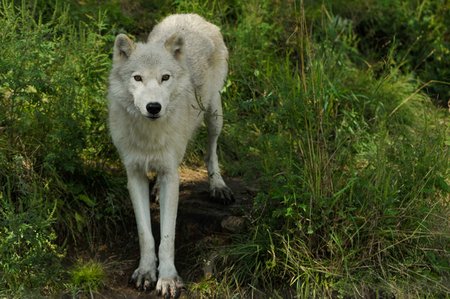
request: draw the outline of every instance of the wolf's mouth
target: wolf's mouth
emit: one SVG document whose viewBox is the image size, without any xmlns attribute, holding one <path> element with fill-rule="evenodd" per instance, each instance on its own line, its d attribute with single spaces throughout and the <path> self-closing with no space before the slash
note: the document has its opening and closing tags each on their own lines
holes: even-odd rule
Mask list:
<svg viewBox="0 0 450 299">
<path fill-rule="evenodd" d="M 147 118 L 153 121 L 158 119 L 160 116 L 146 116 Z"/>
</svg>

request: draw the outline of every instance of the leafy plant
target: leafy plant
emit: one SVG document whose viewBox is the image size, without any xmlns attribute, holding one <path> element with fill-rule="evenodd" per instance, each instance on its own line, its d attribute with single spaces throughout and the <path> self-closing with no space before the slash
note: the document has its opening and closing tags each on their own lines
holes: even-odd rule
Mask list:
<svg viewBox="0 0 450 299">
<path fill-rule="evenodd" d="M 99 13 L 97 23 L 88 25 L 82 23 L 78 28 L 69 21 L 67 8 L 56 7 L 51 20 L 44 24 L 41 18 L 33 19 L 37 8 L 24 3 L 19 7 L 14 7 L 13 3 L 3 2 L 1 23 L 0 94 L 2 98 L 0 117 L 2 134 L 0 140 L 1 154 L 5 167 L 0 176 L 0 186 L 9 185 L 8 196 L 13 204 L 23 205 L 25 210 L 31 206 L 31 201 L 21 201 L 21 197 L 40 199 L 44 211 L 55 206 L 56 226 L 60 235 L 71 233 L 74 239 L 87 228 L 91 238 L 95 235 L 93 222 L 101 220 L 103 229 L 106 221 L 115 224 L 121 212 L 121 205 L 114 202 L 119 194 L 125 194 L 125 186 L 105 170 L 106 163 L 113 165 L 119 162 L 105 125 L 106 109 L 105 89 L 110 60 L 105 47 L 112 41 L 113 35 L 99 35 L 106 28 L 104 15 Z M 105 203 L 101 212 L 90 224 L 87 219 L 90 210 L 99 208 L 97 202 Z M 114 185 L 118 187 L 115 194 L 104 189 Z"/>
<path fill-rule="evenodd" d="M 0 289 L 7 289 L 8 293 L 19 294 L 26 294 L 31 289 L 37 289 L 44 293 L 52 292 L 57 286 L 63 272 L 60 262 L 64 256 L 64 252 L 55 244 L 56 235 L 51 226 L 54 222 L 51 214 L 44 218 L 31 210 L 21 211 L 4 196 L 7 195 L 0 192 Z"/>
</svg>

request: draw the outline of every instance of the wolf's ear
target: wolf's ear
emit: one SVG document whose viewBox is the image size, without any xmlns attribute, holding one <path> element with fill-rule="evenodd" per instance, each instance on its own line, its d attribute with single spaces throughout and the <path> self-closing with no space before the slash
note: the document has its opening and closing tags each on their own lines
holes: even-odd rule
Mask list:
<svg viewBox="0 0 450 299">
<path fill-rule="evenodd" d="M 165 48 L 179 61 L 183 60 L 184 54 L 184 36 L 180 33 L 175 33 L 169 38 L 165 44 Z"/>
<path fill-rule="evenodd" d="M 114 49 L 113 59 L 114 63 L 121 63 L 125 62 L 136 48 L 135 44 L 124 34 L 119 34 L 116 38 L 115 40 Z"/>
</svg>

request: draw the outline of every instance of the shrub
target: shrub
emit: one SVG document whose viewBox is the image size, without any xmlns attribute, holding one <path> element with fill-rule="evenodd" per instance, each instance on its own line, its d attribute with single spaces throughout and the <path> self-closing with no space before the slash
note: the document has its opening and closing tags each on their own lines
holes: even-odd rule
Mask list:
<svg viewBox="0 0 450 299">
<path fill-rule="evenodd" d="M 26 212 L 21 211 L 4 196 L 7 195 L 0 192 L 0 290 L 8 290 L 8 293 L 16 294 L 26 294 L 31 290 L 39 290 L 43 293 L 49 293 L 57 289 L 63 272 L 60 262 L 64 255 L 60 248 L 54 243 L 56 236 L 51 226 L 54 222 L 51 214 L 44 218 L 31 210 Z"/>
<path fill-rule="evenodd" d="M 52 209 L 56 203 L 55 216 L 58 235 L 72 235 L 74 242 L 83 235 L 91 238 L 98 235 L 96 222 L 100 222 L 104 234 L 114 227 L 122 212 L 122 200 L 116 202 L 125 192 L 124 182 L 112 175 L 108 169 L 118 164 L 119 160 L 106 128 L 106 105 L 105 92 L 110 60 L 106 47 L 114 38 L 107 34 L 103 36 L 98 33 L 105 29 L 104 16 L 101 12 L 96 22 L 88 25 L 82 23 L 77 27 L 69 21 L 67 9 L 56 7 L 50 21 L 43 23 L 41 17 L 34 18 L 36 7 L 25 2 L 17 8 L 7 1 L 2 3 L 0 25 L 1 47 L 0 68 L 0 95 L 1 151 L 0 156 L 4 166 L 0 175 L 0 187 L 9 184 L 9 192 L 3 191 L 14 205 L 22 205 L 24 213 L 32 207 L 31 198 L 41 199 L 41 208 L 37 213 Z"/>
</svg>

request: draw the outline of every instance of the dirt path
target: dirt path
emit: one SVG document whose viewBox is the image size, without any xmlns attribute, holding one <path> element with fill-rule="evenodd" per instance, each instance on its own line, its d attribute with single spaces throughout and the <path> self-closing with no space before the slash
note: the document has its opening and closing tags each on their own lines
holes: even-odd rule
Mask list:
<svg viewBox="0 0 450 299">
<path fill-rule="evenodd" d="M 180 169 L 180 187 L 179 204 L 176 231 L 176 258 L 175 263 L 178 271 L 186 284 L 195 283 L 213 271 L 213 267 L 205 268 L 205 261 L 213 254 L 212 245 L 225 244 L 229 241 L 232 232 L 242 229 L 245 225 L 244 209 L 248 208 L 252 201 L 252 193 L 248 187 L 244 186 L 241 178 L 231 178 L 224 176 L 224 180 L 234 193 L 236 200 L 236 204 L 227 207 L 210 202 L 208 177 L 206 169 Z M 103 254 L 99 254 L 101 262 L 107 265 L 109 275 L 106 288 L 98 294 L 93 294 L 93 298 L 125 298 L 129 299 L 140 298 L 159 298 L 154 290 L 150 292 L 140 292 L 127 283 L 139 262 L 139 247 L 136 229 L 129 229 L 129 241 L 118 240 L 118 242 L 112 245 L 116 249 L 106 248 L 99 248 L 100 253 L 104 249 Z M 152 228 L 156 244 L 159 244 L 159 206 L 155 203 L 151 203 Z M 180 298 L 191 298 L 185 291 Z"/>
</svg>

